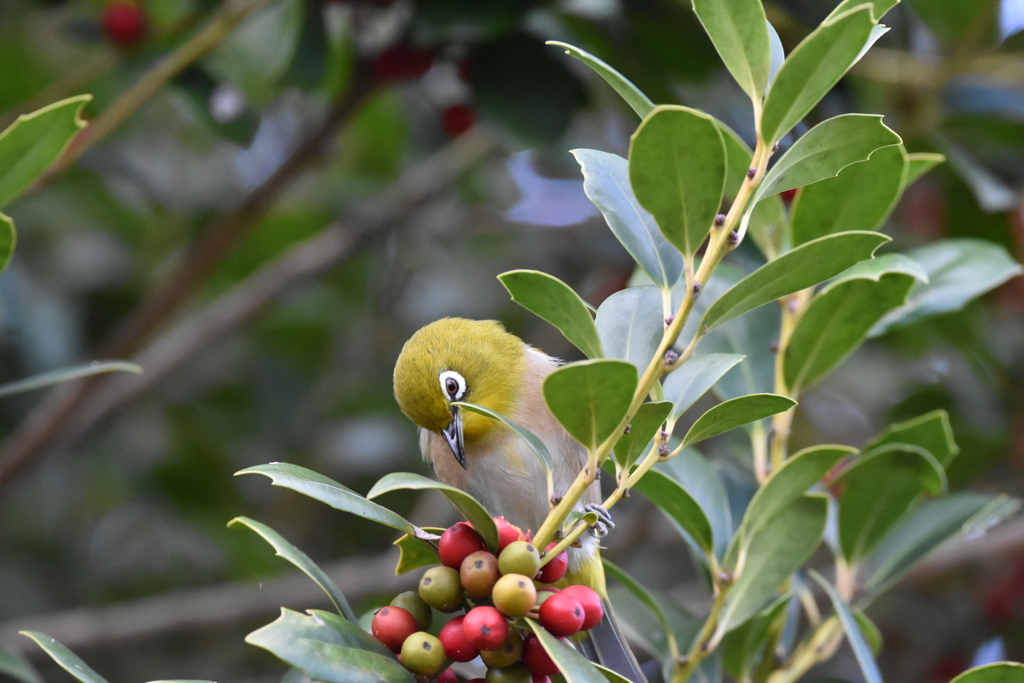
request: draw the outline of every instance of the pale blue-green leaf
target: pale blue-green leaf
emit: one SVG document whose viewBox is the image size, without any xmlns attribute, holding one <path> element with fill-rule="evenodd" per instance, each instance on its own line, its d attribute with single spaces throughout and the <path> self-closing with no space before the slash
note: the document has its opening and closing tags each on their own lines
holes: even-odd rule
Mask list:
<svg viewBox="0 0 1024 683">
<path fill-rule="evenodd" d="M 535 434 L 519 424 L 488 408 L 474 404 L 462 402 L 454 402 L 451 404 L 462 409 L 497 420 L 511 429 L 525 442 L 540 461 L 546 471 L 550 472 L 553 467 L 553 461 L 551 455 L 543 441 Z"/>
<path fill-rule="evenodd" d="M 726 401 L 715 406 L 699 417 L 687 432 L 683 439 L 683 445 L 690 445 L 735 428 L 790 409 L 798 403 L 789 397 L 773 394 L 753 394 Z"/>
<path fill-rule="evenodd" d="M 782 466 L 773 471 L 767 480 L 761 485 L 748 506 L 742 522 L 743 533 L 748 534 L 755 533 L 759 526 L 806 493 L 809 488 L 824 477 L 833 466 L 843 458 L 858 453 L 855 448 L 838 445 L 821 445 L 803 449 L 786 460 Z"/>
<path fill-rule="evenodd" d="M 595 449 L 616 430 L 628 411 L 637 387 L 638 375 L 636 367 L 628 362 L 609 359 L 578 362 L 560 367 L 545 378 L 543 388 L 545 399 L 553 414 L 572 436 L 589 449 Z"/>
<path fill-rule="evenodd" d="M 859 665 L 866 683 L 882 683 L 881 675 L 870 648 L 866 641 L 859 625 L 850 608 L 841 598 L 835 588 L 812 569 L 808 569 L 809 573 L 822 587 L 828 595 L 830 599 Z"/>
<path fill-rule="evenodd" d="M 106 679 L 101 676 L 70 650 L 53 638 L 43 633 L 34 631 L 20 631 L 19 633 L 33 640 L 55 662 L 82 683 L 107 683 Z"/>
<path fill-rule="evenodd" d="M 933 168 L 946 160 L 944 155 L 936 153 L 908 153 L 908 171 L 905 185 L 908 187 Z"/>
<path fill-rule="evenodd" d="M 890 239 L 884 235 L 872 232 L 851 232 L 829 235 L 801 245 L 759 268 L 732 287 L 714 302 L 703 315 L 698 329 L 704 333 L 745 312 L 786 295 L 815 285 L 835 276 L 859 262 L 869 258 L 879 246 Z"/>
<path fill-rule="evenodd" d="M 372 499 L 396 490 L 438 490 L 472 523 L 474 528 L 493 552 L 497 549 L 498 539 L 497 530 L 491 515 L 474 497 L 458 488 L 442 483 L 418 474 L 405 472 L 398 472 L 385 475 L 375 484 L 367 494 L 367 499 Z"/>
<path fill-rule="evenodd" d="M 11 677 L 22 683 L 44 683 L 42 678 L 35 669 L 28 661 L 17 654 L 0 647 L 0 673 Z"/>
<path fill-rule="evenodd" d="M 868 159 L 875 150 L 902 143 L 900 137 L 882 123 L 882 116 L 863 114 L 844 114 L 826 120 L 818 124 L 797 140 L 768 172 L 755 194 L 755 201 L 791 189 L 806 186 L 837 175 L 849 165 Z"/>
<path fill-rule="evenodd" d="M 675 419 L 682 415 L 692 404 L 714 386 L 717 381 L 731 369 L 743 360 L 744 356 L 737 354 L 714 353 L 689 359 L 679 368 L 666 377 L 663 387 L 665 398 L 673 403 L 672 417 Z"/>
<path fill-rule="evenodd" d="M 935 457 L 943 467 L 947 468 L 960 451 L 955 441 L 947 412 L 943 409 L 938 409 L 912 419 L 892 425 L 867 443 L 865 450 L 872 450 L 883 445 L 893 443 L 905 443 L 919 446 Z"/>
<path fill-rule="evenodd" d="M 552 635 L 532 619 L 526 619 L 527 623 L 553 661 L 558 667 L 566 683 L 606 683 L 607 679 L 598 669 L 574 648 Z"/>
<path fill-rule="evenodd" d="M 764 199 L 756 204 L 749 219 L 748 232 L 767 260 L 773 260 L 783 249 L 787 220 L 786 212 L 781 197 L 774 195 Z M 718 122 L 726 149 L 727 169 L 725 196 L 729 201 L 734 200 L 747 177 L 747 173 L 752 163 L 753 152 L 742 138 L 722 122 Z"/>
<path fill-rule="evenodd" d="M 275 550 L 276 555 L 289 561 L 314 581 L 328 596 L 340 614 L 355 624 L 357 619 L 346 598 L 326 573 L 308 556 L 285 539 L 273 529 L 261 523 L 244 516 L 234 518 L 228 523 L 229 527 L 235 524 L 240 524 L 249 528 L 255 532 L 270 544 Z"/>
<path fill-rule="evenodd" d="M 894 328 L 908 324 L 925 317 L 958 310 L 975 298 L 1024 272 L 1024 268 L 1014 260 L 1003 246 L 985 240 L 969 238 L 957 238 L 938 241 L 910 251 L 907 256 L 923 266 L 929 277 L 928 283 L 918 283 L 911 290 L 907 303 L 884 316 L 871 330 L 870 336 L 878 336 Z"/>
<path fill-rule="evenodd" d="M 868 260 L 862 261 L 838 275 L 823 286 L 819 293 L 826 293 L 838 285 L 855 280 L 871 280 L 878 283 L 884 275 L 895 273 L 907 275 L 918 281 L 928 283 L 928 275 L 923 266 L 916 261 L 902 254 L 888 253 Z"/>
<path fill-rule="evenodd" d="M 690 260 L 707 235 L 718 212 L 723 194 L 726 170 L 726 156 L 721 131 L 713 118 L 699 111 L 679 106 L 658 106 L 641 124 L 631 138 L 629 161 L 630 182 L 637 199 L 655 218 L 663 235 Z"/>
<path fill-rule="evenodd" d="M 653 596 L 649 591 L 620 567 L 606 559 L 602 559 L 602 563 L 608 576 L 622 584 L 628 591 L 652 613 L 660 624 L 665 635 L 674 631 L 661 607 L 660 601 Z"/>
<path fill-rule="evenodd" d="M 1003 495 L 995 496 L 974 493 L 958 492 L 933 500 L 923 502 L 904 515 L 864 560 L 859 575 L 864 590 L 859 603 L 866 605 L 896 582 L 934 551 L 957 538 L 977 536 L 1019 510 L 1021 502 Z"/>
<path fill-rule="evenodd" d="M 665 329 L 662 292 L 657 286 L 644 285 L 625 289 L 611 295 L 600 305 L 595 322 L 602 347 L 607 358 L 616 358 L 630 362 L 641 372 L 647 368 L 661 343 Z"/>
<path fill-rule="evenodd" d="M 672 666 L 673 661 L 670 655 L 669 632 L 648 605 L 627 587 L 618 585 L 609 585 L 609 593 L 610 601 L 614 608 L 616 620 L 628 638 L 642 650 L 648 653 L 664 665 Z M 695 638 L 703 622 L 676 606 L 662 595 L 650 593 L 674 635 L 677 643 L 689 643 Z M 608 576 L 613 575 L 609 569 Z"/>
<path fill-rule="evenodd" d="M 870 647 L 871 652 L 875 657 L 881 652 L 883 641 L 881 633 L 876 624 L 858 607 L 851 607 L 851 611 L 865 640 Z"/>
<path fill-rule="evenodd" d="M 942 467 L 930 453 L 915 445 L 894 443 L 883 445 L 866 452 L 837 478 L 839 506 L 838 525 L 840 545 L 845 559 L 852 564 L 867 555 L 908 510 L 912 503 L 925 493 L 935 495 L 945 490 L 946 480 Z"/>
<path fill-rule="evenodd" d="M 851 230 L 878 230 L 895 206 L 903 190 L 908 166 L 907 155 L 902 145 L 893 145 L 875 151 L 868 160 L 850 165 L 836 176 L 804 187 L 797 195 L 792 205 L 790 216 L 792 245 L 798 245 L 824 235 Z"/>
<path fill-rule="evenodd" d="M 588 65 L 612 87 L 643 120 L 655 107 L 651 100 L 631 82 L 615 69 L 600 59 L 575 46 L 559 41 L 546 41 L 546 44 L 564 48 L 566 53 Z"/>
<path fill-rule="evenodd" d="M 727 632 L 740 626 L 764 608 L 773 598 L 784 581 L 803 564 L 819 545 L 826 522 L 828 502 L 824 496 L 804 495 L 779 511 L 772 519 L 765 521 L 744 544 L 745 561 L 734 585 L 729 592 L 726 606 L 719 620 Z"/>
<path fill-rule="evenodd" d="M 861 5 L 868 3 L 872 4 L 873 17 L 876 21 L 881 19 L 891 8 L 898 4 L 899 0 L 843 0 L 832 11 L 825 20 L 827 21 L 843 13 Z"/>
<path fill-rule="evenodd" d="M 778 72 L 785 60 L 785 54 L 783 45 L 779 36 L 776 30 L 769 21 L 767 24 L 769 35 L 770 59 L 769 76 L 765 91 L 766 95 L 768 89 L 773 83 Z"/>
<path fill-rule="evenodd" d="M 683 271 L 683 259 L 681 253 L 664 238 L 654 218 L 637 200 L 630 185 L 628 161 L 616 155 L 589 149 L 576 149 L 571 152 L 579 163 L 584 177 L 584 191 L 601 212 L 610 228 L 625 249 L 658 286 L 668 289 L 678 281 Z"/>
<path fill-rule="evenodd" d="M 872 327 L 887 313 L 903 304 L 914 282 L 913 276 L 900 272 L 876 273 L 877 280 L 871 277 L 848 279 L 830 285 L 823 291 L 814 296 L 792 333 L 783 358 L 783 376 L 787 388 L 795 395 L 830 372 L 848 357 L 863 343 Z M 871 264 L 879 258 L 866 262 Z"/>
<path fill-rule="evenodd" d="M 588 307 L 570 287 L 560 280 L 547 274 L 531 270 L 514 270 L 497 276 L 509 292 L 513 300 L 553 325 L 572 343 L 590 358 L 599 358 L 603 355 L 595 326 Z"/>
<path fill-rule="evenodd" d="M 0 385 L 0 397 L 34 390 L 94 375 L 112 372 L 128 372 L 139 374 L 143 373 L 143 368 L 136 364 L 124 361 L 93 361 L 85 364 L 55 370 L 32 376 L 28 378 Z"/>
<path fill-rule="evenodd" d="M 1024 679 L 1024 664 L 1017 662 L 999 662 L 971 669 L 954 678 L 950 683 L 1022 683 Z"/>
<path fill-rule="evenodd" d="M 0 210 L 20 194 L 62 154 L 79 130 L 88 124 L 81 117 L 82 108 L 93 98 L 87 94 L 65 99 L 30 113 L 21 115 L 8 127 L 0 133 Z"/>
<path fill-rule="evenodd" d="M 713 532 L 715 553 L 719 559 L 723 556 L 732 535 L 733 525 L 728 497 L 721 480 L 705 457 L 694 448 L 684 448 L 680 454 L 670 460 L 656 464 L 652 471 L 659 472 L 674 480 L 700 507 L 710 523 Z"/>
<path fill-rule="evenodd" d="M 765 11 L 760 0 L 693 0 L 694 11 L 713 43 L 723 62 L 738 84 L 754 102 L 760 103 L 768 83 L 771 60 L 771 51 Z"/>
<path fill-rule="evenodd" d="M 765 98 L 760 124 L 762 138 L 769 144 L 776 142 L 798 123 L 839 80 L 856 61 L 870 37 L 875 21 L 870 7 L 859 7 L 834 17 L 820 25 L 798 45 L 786 58 Z"/>
<path fill-rule="evenodd" d="M 235 474 L 261 474 L 270 478 L 273 485 L 293 490 L 325 503 L 330 506 L 385 525 L 405 533 L 415 534 L 416 527 L 400 516 L 388 509 L 370 501 L 348 488 L 312 470 L 289 463 L 271 463 L 245 469 Z"/>
</svg>

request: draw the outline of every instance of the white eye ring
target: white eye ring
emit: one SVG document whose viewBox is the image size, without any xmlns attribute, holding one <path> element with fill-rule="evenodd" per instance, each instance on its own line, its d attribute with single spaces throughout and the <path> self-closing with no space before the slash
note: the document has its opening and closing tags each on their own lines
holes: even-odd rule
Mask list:
<svg viewBox="0 0 1024 683">
<path fill-rule="evenodd" d="M 439 378 L 442 390 L 448 399 L 452 401 L 459 401 L 464 397 L 466 390 L 466 382 L 462 375 L 457 372 L 451 370 L 447 370 L 440 373 Z M 457 391 L 453 394 L 451 390 L 451 382 L 454 381 Z"/>
</svg>

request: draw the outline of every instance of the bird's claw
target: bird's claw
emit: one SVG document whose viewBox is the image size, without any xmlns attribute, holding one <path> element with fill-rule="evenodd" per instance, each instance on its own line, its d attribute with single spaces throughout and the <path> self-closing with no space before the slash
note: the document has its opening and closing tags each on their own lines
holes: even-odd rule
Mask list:
<svg viewBox="0 0 1024 683">
<path fill-rule="evenodd" d="M 589 529 L 593 535 L 600 538 L 606 536 L 610 530 L 615 528 L 615 524 L 612 520 L 610 513 L 605 508 L 598 504 L 589 504 L 584 507 L 585 513 L 594 513 L 598 519 Z"/>
</svg>

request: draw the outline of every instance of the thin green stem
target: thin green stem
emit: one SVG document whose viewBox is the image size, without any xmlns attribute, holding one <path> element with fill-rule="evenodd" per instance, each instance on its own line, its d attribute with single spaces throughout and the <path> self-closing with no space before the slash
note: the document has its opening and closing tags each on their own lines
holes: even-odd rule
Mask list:
<svg viewBox="0 0 1024 683">
<path fill-rule="evenodd" d="M 698 636 L 693 643 L 685 659 L 677 665 L 672 678 L 672 683 L 686 683 L 699 666 L 702 660 L 712 652 L 717 645 L 718 641 L 714 636 L 718 628 L 719 617 L 724 609 L 729 588 L 732 584 L 720 580 L 718 574 L 714 571 L 715 595 L 710 612 Z"/>
<path fill-rule="evenodd" d="M 767 679 L 766 683 L 795 683 L 809 670 L 817 664 L 830 658 L 842 641 L 843 634 L 841 624 L 835 615 L 820 624 L 809 639 L 799 645 L 785 666 L 774 671 Z"/>
</svg>

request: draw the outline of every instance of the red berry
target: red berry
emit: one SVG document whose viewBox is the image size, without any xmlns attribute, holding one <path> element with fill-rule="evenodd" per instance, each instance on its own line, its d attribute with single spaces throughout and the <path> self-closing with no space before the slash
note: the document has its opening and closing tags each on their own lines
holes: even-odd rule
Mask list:
<svg viewBox="0 0 1024 683">
<path fill-rule="evenodd" d="M 146 17 L 141 7 L 133 2 L 125 0 L 115 0 L 105 6 L 103 11 L 101 21 L 105 34 L 110 41 L 121 47 L 131 47 L 140 42 L 146 32 Z"/>
<path fill-rule="evenodd" d="M 567 552 L 564 548 L 561 552 L 542 567 L 536 579 L 539 583 L 550 584 L 558 581 L 562 579 L 568 567 L 568 556 Z M 550 552 L 556 545 L 556 543 L 550 543 L 546 549 Z"/>
<path fill-rule="evenodd" d="M 519 540 L 528 540 L 520 528 L 510 523 L 502 517 L 496 517 L 494 520 L 499 535 L 498 548 L 497 550 L 498 554 L 508 545 L 513 542 Z"/>
<path fill-rule="evenodd" d="M 448 529 L 441 536 L 438 546 L 441 563 L 458 571 L 464 559 L 472 553 L 486 549 L 485 543 L 476 531 L 466 523 L 459 522 Z"/>
<path fill-rule="evenodd" d="M 422 76 L 430 69 L 434 60 L 434 54 L 430 51 L 419 50 L 405 45 L 398 45 L 387 48 L 376 57 L 373 66 L 374 75 L 377 79 L 385 81 L 394 81 L 412 79 L 416 79 Z"/>
<path fill-rule="evenodd" d="M 561 637 L 570 636 L 578 632 L 581 628 L 585 618 L 584 609 L 578 600 L 563 591 L 548 598 L 541 606 L 539 612 L 539 619 L 544 628 L 554 635 Z"/>
<path fill-rule="evenodd" d="M 787 205 L 792 203 L 799 189 L 798 187 L 793 189 L 786 190 L 780 193 L 783 200 Z"/>
<path fill-rule="evenodd" d="M 486 679 L 482 678 L 475 678 L 470 680 L 466 682 L 468 683 L 486 683 Z"/>
<path fill-rule="evenodd" d="M 588 630 L 600 622 L 604 615 L 604 610 L 600 596 L 592 589 L 588 587 L 579 585 L 565 587 L 561 594 L 567 594 L 579 601 L 585 612 L 585 618 L 580 630 Z"/>
<path fill-rule="evenodd" d="M 545 649 L 535 634 L 531 633 L 525 638 L 523 649 L 523 662 L 532 674 L 536 676 L 549 676 L 559 673 L 559 669 Z"/>
<path fill-rule="evenodd" d="M 532 676 L 531 683 L 551 683 L 550 677 L 533 674 Z"/>
<path fill-rule="evenodd" d="M 491 650 L 500 647 L 508 636 L 508 623 L 505 617 L 494 607 L 486 606 L 480 606 L 472 609 L 464 616 L 463 627 L 467 637 L 472 646 L 480 650 Z"/>
<path fill-rule="evenodd" d="M 464 616 L 459 616 L 450 620 L 441 630 L 438 637 L 441 642 L 447 657 L 456 662 L 467 662 L 479 656 L 479 650 L 472 645 L 468 638 L 463 625 Z"/>
<path fill-rule="evenodd" d="M 447 108 L 443 113 L 442 117 L 444 128 L 451 138 L 458 137 L 473 127 L 475 120 L 475 116 L 473 110 L 468 105 L 462 104 L 455 104 Z"/>
<path fill-rule="evenodd" d="M 448 668 L 437 677 L 436 683 L 458 683 L 457 678 L 452 668 Z"/>
<path fill-rule="evenodd" d="M 389 606 L 381 609 L 374 615 L 371 627 L 372 635 L 394 653 L 399 653 L 406 638 L 419 630 L 419 626 L 411 613 L 400 607 Z"/>
</svg>

